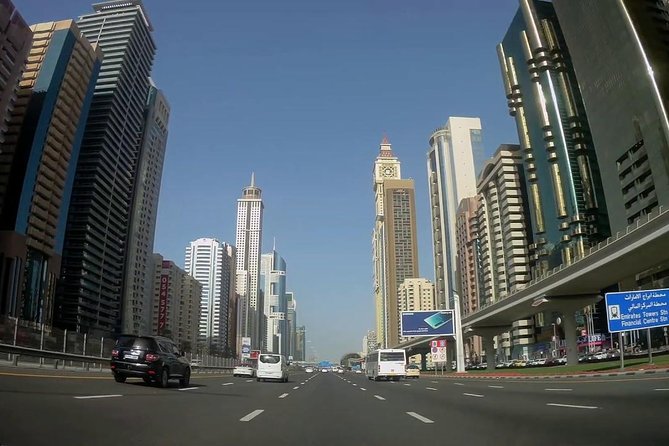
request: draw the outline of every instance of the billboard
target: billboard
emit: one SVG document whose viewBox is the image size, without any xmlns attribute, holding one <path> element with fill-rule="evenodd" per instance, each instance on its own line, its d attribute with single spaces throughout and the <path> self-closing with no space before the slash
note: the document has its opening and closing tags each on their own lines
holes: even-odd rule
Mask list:
<svg viewBox="0 0 669 446">
<path fill-rule="evenodd" d="M 158 333 L 162 334 L 165 328 L 166 324 L 167 315 L 166 314 L 167 308 L 167 304 L 169 285 L 169 274 L 162 274 L 160 280 L 159 300 L 158 315 Z"/>
<path fill-rule="evenodd" d="M 242 337 L 242 346 L 241 348 L 242 358 L 248 358 L 250 357 L 251 347 L 251 338 L 249 337 Z"/>
<path fill-rule="evenodd" d="M 654 290 L 644 290 L 606 293 L 605 297 L 606 303 L 608 328 L 610 333 L 658 327 L 669 325 L 669 289 L 658 289 Z"/>
<path fill-rule="evenodd" d="M 407 337 L 432 336 L 450 336 L 454 334 L 454 310 L 433 310 L 431 311 L 403 311 L 401 314 L 401 336 Z"/>
</svg>

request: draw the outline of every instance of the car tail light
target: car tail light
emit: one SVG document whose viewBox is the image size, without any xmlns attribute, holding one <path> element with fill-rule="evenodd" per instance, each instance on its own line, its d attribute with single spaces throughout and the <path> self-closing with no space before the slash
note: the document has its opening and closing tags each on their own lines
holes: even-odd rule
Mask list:
<svg viewBox="0 0 669 446">
<path fill-rule="evenodd" d="M 149 370 L 148 373 L 150 375 L 154 375 L 157 373 L 153 370 Z"/>
<path fill-rule="evenodd" d="M 112 354 L 112 358 L 117 358 L 119 357 L 119 353 L 118 349 L 113 349 L 111 353 Z"/>
<path fill-rule="evenodd" d="M 151 353 L 147 353 L 145 356 L 145 360 L 148 362 L 154 362 L 159 360 L 160 359 L 159 355 Z"/>
</svg>

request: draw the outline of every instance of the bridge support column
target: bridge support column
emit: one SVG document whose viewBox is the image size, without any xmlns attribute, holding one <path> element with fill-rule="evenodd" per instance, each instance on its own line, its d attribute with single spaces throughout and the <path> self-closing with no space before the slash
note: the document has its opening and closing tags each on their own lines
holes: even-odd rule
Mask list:
<svg viewBox="0 0 669 446">
<path fill-rule="evenodd" d="M 494 346 L 494 337 L 500 335 L 500 334 L 510 330 L 511 327 L 501 326 L 499 327 L 494 327 L 476 328 L 474 331 L 482 337 L 483 348 L 485 352 L 487 368 L 485 369 L 488 371 L 495 371 L 496 367 L 496 352 Z"/>
<path fill-rule="evenodd" d="M 421 371 L 425 371 L 427 366 L 427 353 L 421 353 L 420 356 L 420 363 Z"/>
<path fill-rule="evenodd" d="M 563 312 L 563 318 L 566 346 L 567 365 L 578 365 L 578 351 L 575 312 L 571 310 Z"/>
</svg>

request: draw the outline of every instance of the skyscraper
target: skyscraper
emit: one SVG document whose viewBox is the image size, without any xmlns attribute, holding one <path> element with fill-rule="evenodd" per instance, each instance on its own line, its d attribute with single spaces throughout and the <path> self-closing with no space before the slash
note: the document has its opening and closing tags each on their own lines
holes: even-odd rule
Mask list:
<svg viewBox="0 0 669 446">
<path fill-rule="evenodd" d="M 199 281 L 202 285 L 202 295 L 200 301 L 199 338 L 198 342 L 210 351 L 216 351 L 223 353 L 228 345 L 228 308 L 230 292 L 235 286 L 233 282 L 234 248 L 213 238 L 201 238 L 191 242 L 186 249 L 185 264 L 185 271 Z"/>
<path fill-rule="evenodd" d="M 121 329 L 123 278 L 127 256 L 129 231 L 142 136 L 145 122 L 144 112 L 149 88 L 149 77 L 155 51 L 151 25 L 140 0 L 118 0 L 93 4 L 94 13 L 80 16 L 77 23 L 83 35 L 91 42 L 100 46 L 104 55 L 90 110 L 77 167 L 69 210 L 57 304 L 57 321 L 60 326 L 78 331 L 108 333 Z"/>
<path fill-rule="evenodd" d="M 296 358 L 297 354 L 296 344 L 297 340 L 296 335 L 297 331 L 296 321 L 297 323 L 297 303 L 293 292 L 286 292 L 287 300 L 287 313 L 286 318 L 287 324 L 287 339 L 288 337 L 287 355 Z"/>
<path fill-rule="evenodd" d="M 153 250 L 158 203 L 168 131 L 168 124 L 170 109 L 163 93 L 151 82 L 145 109 L 145 122 L 134 187 L 134 199 L 129 229 L 126 268 L 124 275 L 122 329 L 123 333 L 146 334 L 151 333 L 151 302 L 153 285 L 149 274 Z"/>
<path fill-rule="evenodd" d="M 407 278 L 413 278 L 419 275 L 417 245 L 414 183 L 412 179 L 401 179 L 400 160 L 393 154 L 390 142 L 384 137 L 380 147 L 380 151 L 375 161 L 373 174 L 376 209 L 376 215 L 372 241 L 374 270 L 374 290 L 378 341 L 383 348 L 398 345 L 400 338 L 400 310 L 398 298 L 398 286 Z"/>
<path fill-rule="evenodd" d="M 288 355 L 288 347 L 289 343 L 287 325 L 287 317 L 288 307 L 286 287 L 286 262 L 275 249 L 269 253 L 263 254 L 261 258 L 260 287 L 264 300 L 263 317 L 265 324 L 262 330 L 264 337 L 262 346 L 263 350 Z"/>
<path fill-rule="evenodd" d="M 295 360 L 300 361 L 306 361 L 307 356 L 306 353 L 306 326 L 299 326 L 296 330 L 296 353 Z"/>
<path fill-rule="evenodd" d="M 452 298 L 457 282 L 455 275 L 456 267 L 456 249 L 455 218 L 458 205 L 463 198 L 476 195 L 476 177 L 477 167 L 474 162 L 481 162 L 483 158 L 482 132 L 480 118 L 449 117 L 445 127 L 436 130 L 432 135 L 429 142 L 430 146 L 427 156 L 428 185 L 429 189 L 435 275 L 435 286 L 436 300 L 438 308 L 453 308 Z"/>
<path fill-rule="evenodd" d="M 258 349 L 262 344 L 262 329 L 263 305 L 262 298 L 259 294 L 259 275 L 262 232 L 263 203 L 261 198 L 262 190 L 255 185 L 255 175 L 252 174 L 250 186 L 243 189 L 242 197 L 238 199 L 236 237 L 237 258 L 236 263 L 236 289 L 238 297 L 238 312 L 237 351 L 241 351 L 241 337 L 251 337 L 253 348 Z"/>
<path fill-rule="evenodd" d="M 432 282 L 424 278 L 407 278 L 399 286 L 398 291 L 400 311 L 426 311 L 435 309 L 434 290 L 434 286 Z"/>
<path fill-rule="evenodd" d="M 576 256 L 584 256 L 586 248 L 600 241 L 609 234 L 605 201 L 599 177 L 599 171 L 584 107 L 574 73 L 569 52 L 551 3 L 535 0 L 520 0 L 521 5 L 497 51 L 510 112 L 515 119 L 524 159 L 533 241 L 529 249 L 534 274 L 538 276 L 561 264 L 570 264 Z"/>
<path fill-rule="evenodd" d="M 20 82 L 15 106 L 8 120 L 1 120 L 9 123 L 0 152 L 0 312 L 36 323 L 52 324 L 56 281 L 60 273 L 63 240 L 75 171 L 80 149 L 82 135 L 102 58 L 100 48 L 94 48 L 81 34 L 72 20 L 37 24 L 31 27 L 34 37 L 27 65 Z"/>
</svg>

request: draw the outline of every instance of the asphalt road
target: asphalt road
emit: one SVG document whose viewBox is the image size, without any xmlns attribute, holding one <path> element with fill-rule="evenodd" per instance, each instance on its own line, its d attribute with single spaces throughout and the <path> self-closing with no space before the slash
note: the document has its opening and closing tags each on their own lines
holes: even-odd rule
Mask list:
<svg viewBox="0 0 669 446">
<path fill-rule="evenodd" d="M 362 375 L 323 373 L 292 373 L 289 383 L 259 382 L 245 378 L 194 376 L 190 388 L 180 389 L 175 381 L 169 389 L 159 389 L 134 379 L 122 384 L 115 383 L 110 375 L 59 376 L 58 371 L 39 372 L 1 368 L 0 373 L 0 446 L 31 445 L 349 445 L 463 444 L 468 445 L 669 445 L 669 377 L 635 377 L 594 379 L 527 381 L 468 379 L 461 380 L 425 378 L 396 382 L 371 382 Z"/>
</svg>

